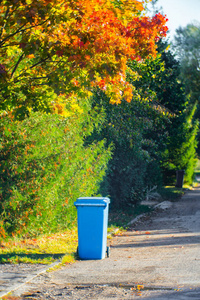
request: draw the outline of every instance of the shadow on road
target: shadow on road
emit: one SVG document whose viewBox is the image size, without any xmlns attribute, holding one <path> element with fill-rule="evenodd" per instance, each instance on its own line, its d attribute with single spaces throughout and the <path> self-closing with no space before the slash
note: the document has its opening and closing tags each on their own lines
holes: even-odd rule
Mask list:
<svg viewBox="0 0 200 300">
<path fill-rule="evenodd" d="M 110 247 L 114 248 L 134 248 L 147 247 L 166 246 L 185 245 L 191 245 L 198 244 L 199 246 L 200 239 L 200 235 L 191 235 L 189 236 L 182 236 L 162 237 L 155 240 L 156 239 L 147 238 L 149 239 L 141 242 L 126 243 L 112 246 Z"/>
<path fill-rule="evenodd" d="M 199 300 L 200 298 L 200 288 L 189 288 L 187 289 L 182 290 L 177 289 L 176 291 L 172 292 L 167 291 L 159 294 L 160 295 L 149 296 L 145 297 L 142 297 L 142 299 L 151 300 L 186 300 L 190 299 L 195 300 Z"/>
</svg>

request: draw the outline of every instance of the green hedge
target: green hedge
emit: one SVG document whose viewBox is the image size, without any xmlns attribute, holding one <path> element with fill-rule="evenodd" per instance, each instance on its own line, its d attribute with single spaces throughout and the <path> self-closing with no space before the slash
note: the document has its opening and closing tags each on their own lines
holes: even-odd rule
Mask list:
<svg viewBox="0 0 200 300">
<path fill-rule="evenodd" d="M 77 197 L 84 196 L 91 196 L 97 193 L 98 189 L 106 170 L 108 162 L 111 156 L 111 150 L 109 147 L 105 148 L 104 140 L 84 146 L 84 139 L 87 134 L 87 129 L 80 115 L 74 113 L 65 119 L 57 115 L 51 115 L 36 113 L 32 113 L 30 117 L 21 122 L 15 121 L 11 115 L 2 115 L 1 119 L 0 138 L 0 221 L 0 235 L 5 238 L 8 235 L 20 235 L 33 236 L 42 233 L 49 233 L 64 229 L 73 223 L 76 218 L 76 211 L 73 203 Z"/>
</svg>

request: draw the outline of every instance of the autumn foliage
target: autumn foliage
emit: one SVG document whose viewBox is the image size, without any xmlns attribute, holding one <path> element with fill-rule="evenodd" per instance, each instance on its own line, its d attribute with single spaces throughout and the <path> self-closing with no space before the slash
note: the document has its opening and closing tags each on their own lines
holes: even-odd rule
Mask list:
<svg viewBox="0 0 200 300">
<path fill-rule="evenodd" d="M 156 55 L 156 42 L 167 33 L 166 18 L 159 13 L 152 18 L 144 16 L 144 4 L 136 0 L 125 1 L 95 0 L 50 0 L 5 0 L 0 2 L 0 52 L 1 56 L 0 75 L 1 91 L 3 95 L 0 108 L 5 109 L 16 107 L 23 107 L 44 110 L 55 102 L 55 92 L 57 96 L 61 93 L 65 93 L 67 100 L 71 94 L 88 94 L 96 85 L 106 92 L 112 103 L 120 103 L 123 96 L 130 103 L 132 95 L 132 87 L 126 80 L 126 69 L 128 59 L 139 60 Z M 42 86 L 43 93 L 38 88 Z"/>
</svg>

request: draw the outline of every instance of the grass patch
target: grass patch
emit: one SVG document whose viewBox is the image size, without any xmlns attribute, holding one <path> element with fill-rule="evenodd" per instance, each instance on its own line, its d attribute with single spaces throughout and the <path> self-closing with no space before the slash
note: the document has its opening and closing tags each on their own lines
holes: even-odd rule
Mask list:
<svg viewBox="0 0 200 300">
<path fill-rule="evenodd" d="M 67 231 L 60 233 L 53 234 L 49 236 L 47 235 L 39 236 L 38 238 L 28 239 L 11 238 L 4 241 L 0 241 L 0 264 L 6 263 L 19 264 L 19 263 L 40 264 L 51 264 L 57 260 L 61 260 L 61 264 L 66 264 L 74 262 L 77 258 L 76 253 L 78 242 L 78 237 L 77 228 L 72 228 Z M 127 227 L 127 223 L 139 214 L 149 211 L 149 208 L 144 206 L 139 206 L 134 208 L 123 210 L 114 210 L 109 213 L 109 218 L 108 235 L 111 239 L 113 235 L 118 234 L 124 231 Z"/>
<path fill-rule="evenodd" d="M 114 228 L 121 228 L 126 229 L 129 222 L 137 216 L 143 213 L 146 213 L 151 211 L 152 210 L 149 206 L 143 205 L 137 205 L 139 206 L 125 208 L 123 209 L 112 209 L 109 214 L 109 228 L 113 229 Z"/>
<path fill-rule="evenodd" d="M 200 177 L 200 170 L 196 171 L 195 172 L 195 176 L 196 176 Z"/>
<path fill-rule="evenodd" d="M 198 159 L 196 167 L 194 173 L 194 177 L 193 186 L 195 187 L 199 186 L 200 182 L 200 160 Z"/>
<path fill-rule="evenodd" d="M 76 228 L 64 232 L 55 234 L 53 234 L 50 236 L 46 235 L 39 237 L 36 239 L 20 239 L 14 238 L 3 241 L 0 242 L 0 263 L 11 263 L 15 264 L 22 263 L 28 263 L 51 264 L 57 260 L 61 260 L 61 263 L 69 263 L 75 261 L 75 254 L 78 242 L 77 232 Z"/>
<path fill-rule="evenodd" d="M 162 201 L 172 201 L 172 202 L 176 201 L 184 194 L 185 190 L 185 188 L 179 188 L 168 186 L 164 186 L 166 187 L 162 187 L 158 189 L 158 193 L 161 195 Z"/>
<path fill-rule="evenodd" d="M 194 186 L 198 186 L 200 183 L 200 170 L 198 169 L 199 170 L 195 170 L 194 177 L 193 187 Z"/>
</svg>

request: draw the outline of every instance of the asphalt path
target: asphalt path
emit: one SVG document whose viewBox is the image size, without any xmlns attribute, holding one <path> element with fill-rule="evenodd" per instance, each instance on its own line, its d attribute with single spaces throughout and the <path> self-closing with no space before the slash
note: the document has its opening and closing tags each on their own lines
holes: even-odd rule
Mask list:
<svg viewBox="0 0 200 300">
<path fill-rule="evenodd" d="M 186 192 L 186 193 L 179 201 L 170 203 L 165 209 L 159 207 L 149 215 L 145 215 L 132 224 L 129 230 L 122 235 L 116 236 L 108 242 L 111 248 L 111 256 L 102 260 L 96 260 L 78 261 L 73 264 L 64 266 L 57 270 L 52 272 L 46 272 L 39 270 L 41 274 L 32 278 L 15 290 L 12 295 L 21 299 L 52 299 L 56 300 L 63 299 L 135 299 L 139 297 L 143 299 L 184 299 L 200 299 L 200 187 Z M 0 283 L 4 280 L 0 269 Z M 10 280 L 10 288 L 12 291 L 12 280 Z M 14 274 L 19 277 L 21 273 L 20 272 Z"/>
</svg>

